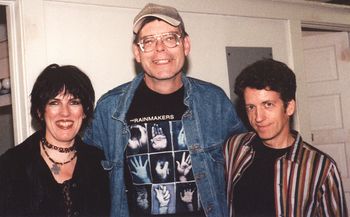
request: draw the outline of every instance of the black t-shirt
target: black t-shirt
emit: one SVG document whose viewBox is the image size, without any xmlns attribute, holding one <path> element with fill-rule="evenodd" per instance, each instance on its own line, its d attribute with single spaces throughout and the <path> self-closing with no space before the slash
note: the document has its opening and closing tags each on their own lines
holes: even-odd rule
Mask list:
<svg viewBox="0 0 350 217">
<path fill-rule="evenodd" d="M 289 147 L 282 149 L 274 149 L 264 145 L 258 137 L 253 142 L 253 148 L 255 152 L 254 160 L 244 173 L 234 188 L 233 193 L 234 199 L 233 204 L 235 213 L 237 217 L 269 217 L 276 216 L 275 208 L 274 187 L 274 168 L 276 160 L 287 152 L 291 148 Z"/>
<path fill-rule="evenodd" d="M 185 142 L 185 133 L 182 127 L 181 118 L 187 108 L 183 103 L 184 91 L 183 87 L 171 94 L 159 94 L 149 89 L 142 81 L 136 92 L 126 117 L 131 135 L 128 145 L 125 152 L 126 158 L 125 176 L 128 199 L 129 209 L 131 217 L 136 216 L 150 216 L 161 215 L 162 217 L 169 216 L 187 217 L 200 216 L 204 216 L 201 206 L 192 170 L 192 165 L 187 146 Z"/>
</svg>

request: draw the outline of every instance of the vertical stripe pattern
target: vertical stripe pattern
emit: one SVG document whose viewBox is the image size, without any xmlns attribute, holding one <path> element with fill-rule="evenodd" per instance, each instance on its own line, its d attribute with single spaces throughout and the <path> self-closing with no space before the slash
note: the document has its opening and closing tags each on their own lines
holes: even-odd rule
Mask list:
<svg viewBox="0 0 350 217">
<path fill-rule="evenodd" d="M 346 205 L 344 191 L 339 172 L 335 162 L 331 157 L 303 141 L 297 132 L 293 130 L 296 140 L 292 148 L 288 153 L 277 160 L 275 164 L 275 172 L 274 185 L 276 216 L 283 217 L 348 217 L 348 213 Z M 228 139 L 224 147 L 224 153 L 226 166 L 227 196 L 228 206 L 230 209 L 230 216 L 234 217 L 233 196 L 233 190 L 234 186 L 242 175 L 247 167 L 249 167 L 254 158 L 254 153 L 250 145 L 251 141 L 257 136 L 255 133 L 248 133 L 236 135 Z"/>
</svg>

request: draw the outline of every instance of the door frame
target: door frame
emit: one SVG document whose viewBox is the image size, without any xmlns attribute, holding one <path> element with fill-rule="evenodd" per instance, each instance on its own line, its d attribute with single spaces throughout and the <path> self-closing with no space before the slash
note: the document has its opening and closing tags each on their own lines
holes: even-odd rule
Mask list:
<svg viewBox="0 0 350 217">
<path fill-rule="evenodd" d="M 13 121 L 14 142 L 15 146 L 21 142 L 28 136 L 29 132 L 27 132 L 28 127 L 26 126 L 29 122 L 28 112 L 29 108 L 27 103 L 29 97 L 24 95 L 26 87 L 26 74 L 24 73 L 23 60 L 24 53 L 23 48 L 22 34 L 23 34 L 21 22 L 21 14 L 19 8 L 19 1 L 8 1 L 0 0 L 0 5 L 6 7 L 6 18 L 7 26 L 9 57 L 10 78 L 11 84 L 11 101 Z"/>
<path fill-rule="evenodd" d="M 302 28 L 310 28 L 323 30 L 334 31 L 347 32 L 350 40 L 350 25 L 336 24 L 325 23 L 313 22 L 303 22 L 302 20 L 300 30 L 302 34 Z M 350 198 L 349 194 L 350 190 L 350 179 L 349 177 L 345 177 L 341 179 L 343 180 L 342 181 L 344 188 L 345 193 L 348 194 L 347 200 L 347 204 L 350 204 L 349 198 Z M 300 120 L 300 125 L 305 124 L 309 127 L 305 128 L 309 131 L 302 133 L 306 134 L 311 137 L 312 132 L 309 126 L 310 120 L 308 116 L 304 114 L 303 116 L 303 120 Z M 308 111 L 308 103 L 306 99 L 307 98 L 303 96 L 304 102 L 299 104 L 299 106 L 303 106 L 302 110 L 304 111 Z M 302 51 L 300 51 L 300 53 L 302 57 L 304 60 L 304 56 Z M 304 63 L 302 63 L 302 67 L 304 70 Z M 306 86 L 306 83 L 303 83 L 302 86 Z M 307 89 L 303 88 L 304 92 Z M 350 158 L 350 155 L 345 157 Z M 302 82 L 307 80 L 303 79 Z M 350 209 L 349 205 L 347 209 Z M 305 73 L 303 73 L 304 75 L 305 77 Z"/>
</svg>

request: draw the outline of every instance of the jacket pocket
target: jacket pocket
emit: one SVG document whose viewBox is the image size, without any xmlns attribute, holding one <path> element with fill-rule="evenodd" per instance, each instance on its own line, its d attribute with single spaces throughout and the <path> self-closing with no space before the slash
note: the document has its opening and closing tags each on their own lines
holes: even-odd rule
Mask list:
<svg viewBox="0 0 350 217">
<path fill-rule="evenodd" d="M 222 145 L 220 144 L 215 144 L 210 147 L 206 148 L 206 151 L 210 159 L 215 163 L 217 163 L 221 165 L 221 166 L 224 165 L 224 158 L 223 154 Z"/>
<path fill-rule="evenodd" d="M 225 200 L 226 196 L 225 187 L 224 167 L 224 163 L 225 163 L 223 154 L 222 149 L 222 145 L 218 144 L 216 144 L 209 147 L 206 150 L 207 160 L 207 164 L 209 168 L 209 174 L 211 181 L 212 186 L 210 186 L 211 188 L 216 190 L 215 191 L 216 197 L 218 201 L 218 204 L 225 204 Z"/>
</svg>

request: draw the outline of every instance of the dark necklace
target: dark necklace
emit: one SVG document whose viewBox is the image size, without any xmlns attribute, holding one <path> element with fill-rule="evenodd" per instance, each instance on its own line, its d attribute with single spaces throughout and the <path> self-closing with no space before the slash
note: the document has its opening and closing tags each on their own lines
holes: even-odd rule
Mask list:
<svg viewBox="0 0 350 217">
<path fill-rule="evenodd" d="M 58 175 L 59 174 L 61 169 L 60 170 L 60 166 L 61 166 L 70 162 L 75 158 L 76 158 L 77 154 L 76 150 L 74 154 L 68 161 L 62 162 L 58 162 L 52 159 L 47 152 L 45 148 L 45 146 L 43 142 L 42 141 L 42 146 L 45 154 L 48 158 L 53 164 L 51 168 L 49 169 L 56 175 Z"/>
<path fill-rule="evenodd" d="M 48 142 L 45 137 L 42 137 L 41 141 L 43 145 L 44 144 L 47 148 L 52 149 L 53 149 L 62 153 L 67 153 L 71 152 L 75 150 L 75 142 L 71 147 L 65 148 L 56 146 L 49 143 Z"/>
</svg>

